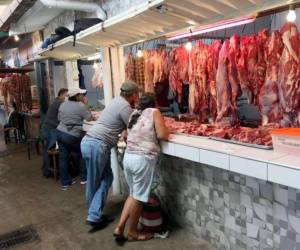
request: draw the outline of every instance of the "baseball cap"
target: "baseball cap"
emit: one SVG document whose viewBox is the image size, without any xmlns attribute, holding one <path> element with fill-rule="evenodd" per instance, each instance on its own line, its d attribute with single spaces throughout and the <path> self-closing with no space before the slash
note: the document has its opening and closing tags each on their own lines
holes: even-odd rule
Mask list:
<svg viewBox="0 0 300 250">
<path fill-rule="evenodd" d="M 71 88 L 73 89 L 69 89 L 68 93 L 69 97 L 72 97 L 77 95 L 78 94 L 86 94 L 87 92 L 87 90 L 79 88 Z"/>
<path fill-rule="evenodd" d="M 135 82 L 131 81 L 126 81 L 122 84 L 121 89 L 121 91 L 126 93 L 128 94 L 132 94 L 136 92 L 138 92 L 139 88 L 138 90 L 138 86 Z"/>
</svg>

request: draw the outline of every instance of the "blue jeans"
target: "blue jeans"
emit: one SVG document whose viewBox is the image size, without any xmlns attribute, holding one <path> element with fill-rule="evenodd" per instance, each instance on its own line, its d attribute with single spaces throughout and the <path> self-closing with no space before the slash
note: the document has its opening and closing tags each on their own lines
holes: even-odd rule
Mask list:
<svg viewBox="0 0 300 250">
<path fill-rule="evenodd" d="M 80 163 L 79 164 L 80 174 L 81 181 L 86 181 L 86 168 L 83 160 L 82 157 L 80 148 L 81 138 L 70 135 L 61 131 L 57 130 L 57 140 L 59 148 L 59 165 L 61 184 L 64 186 L 71 185 L 72 181 L 72 179 L 69 173 L 69 167 L 70 155 L 72 151 L 76 154 L 76 158 L 75 161 Z"/>
<path fill-rule="evenodd" d="M 56 129 L 47 128 L 43 128 L 43 132 L 42 130 L 44 142 L 43 149 L 43 157 L 42 172 L 43 176 L 48 177 L 49 175 L 49 165 L 48 150 L 49 150 L 55 147 L 56 142 L 57 138 L 56 133 Z"/>
<path fill-rule="evenodd" d="M 113 180 L 113 175 L 111 167 L 110 154 L 110 147 L 100 140 L 86 136 L 83 139 L 81 143 L 81 148 L 82 156 L 85 162 L 87 169 L 86 199 L 88 207 L 88 213 L 87 220 L 92 222 L 99 221 L 101 218 L 106 201 L 109 189 L 111 187 Z"/>
</svg>

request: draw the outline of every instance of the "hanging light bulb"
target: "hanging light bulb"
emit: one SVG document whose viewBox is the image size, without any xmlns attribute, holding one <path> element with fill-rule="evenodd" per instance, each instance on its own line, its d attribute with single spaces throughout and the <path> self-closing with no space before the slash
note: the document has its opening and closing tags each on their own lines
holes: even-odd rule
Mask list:
<svg viewBox="0 0 300 250">
<path fill-rule="evenodd" d="M 17 43 L 20 39 L 18 35 L 15 35 L 14 38 Z"/>
<path fill-rule="evenodd" d="M 139 58 L 143 56 L 143 52 L 140 48 L 137 52 L 137 57 L 139 57 Z"/>
<path fill-rule="evenodd" d="M 186 50 L 191 51 L 192 49 L 192 43 L 190 41 L 186 43 L 185 46 Z"/>
<path fill-rule="evenodd" d="M 296 18 L 296 13 L 294 9 L 290 9 L 288 13 L 286 18 L 288 22 L 295 22 Z"/>
</svg>

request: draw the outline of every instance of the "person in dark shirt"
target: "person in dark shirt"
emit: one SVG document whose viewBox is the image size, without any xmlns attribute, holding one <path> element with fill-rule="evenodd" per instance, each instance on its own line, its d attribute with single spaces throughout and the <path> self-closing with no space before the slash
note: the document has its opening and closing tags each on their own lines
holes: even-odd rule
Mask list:
<svg viewBox="0 0 300 250">
<path fill-rule="evenodd" d="M 4 125 L 5 140 L 6 142 L 10 141 L 9 129 L 8 131 L 7 128 L 15 128 L 19 131 L 14 131 L 14 136 L 15 136 L 17 141 L 19 141 L 22 139 L 22 135 L 24 135 L 25 134 L 24 129 L 24 121 L 22 116 L 18 111 L 17 106 L 15 102 L 12 103 L 13 110 L 9 115 L 7 124 Z"/>
<path fill-rule="evenodd" d="M 58 118 L 58 113 L 60 105 L 62 104 L 67 96 L 68 92 L 68 89 L 64 88 L 63 88 L 59 90 L 58 95 L 53 102 L 49 108 L 46 115 L 44 122 L 43 131 L 44 147 L 43 154 L 43 158 L 42 173 L 44 177 L 49 177 L 49 169 L 48 150 L 49 150 L 55 147 L 56 143 L 56 129 L 59 123 Z"/>
</svg>

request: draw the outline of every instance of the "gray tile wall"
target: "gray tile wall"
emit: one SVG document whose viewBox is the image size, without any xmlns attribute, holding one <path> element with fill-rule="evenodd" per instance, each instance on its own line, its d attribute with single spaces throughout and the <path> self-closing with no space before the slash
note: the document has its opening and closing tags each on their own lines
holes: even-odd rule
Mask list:
<svg viewBox="0 0 300 250">
<path fill-rule="evenodd" d="M 165 209 L 172 219 L 180 225 L 201 236 L 220 249 L 230 249 L 234 250 L 251 249 L 269 250 L 273 249 L 290 250 L 300 249 L 300 191 L 292 188 L 275 184 L 212 167 L 173 157 L 163 156 L 161 164 L 157 169 L 161 184 L 157 192 Z"/>
</svg>

